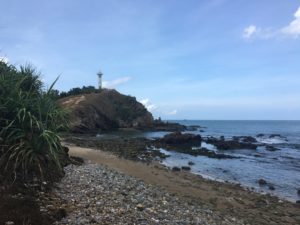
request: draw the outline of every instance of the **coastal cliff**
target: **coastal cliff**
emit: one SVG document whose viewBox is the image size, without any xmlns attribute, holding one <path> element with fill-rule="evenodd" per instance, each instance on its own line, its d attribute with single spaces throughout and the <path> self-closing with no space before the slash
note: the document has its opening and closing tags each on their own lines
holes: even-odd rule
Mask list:
<svg viewBox="0 0 300 225">
<path fill-rule="evenodd" d="M 108 130 L 122 128 L 131 128 L 142 129 L 152 127 L 154 122 L 153 116 L 142 104 L 137 101 L 135 97 L 127 96 L 120 93 L 115 90 L 104 89 L 99 93 L 84 94 L 80 95 L 66 97 L 59 100 L 60 105 L 70 112 L 70 130 L 75 133 L 94 132 L 100 130 Z"/>
</svg>

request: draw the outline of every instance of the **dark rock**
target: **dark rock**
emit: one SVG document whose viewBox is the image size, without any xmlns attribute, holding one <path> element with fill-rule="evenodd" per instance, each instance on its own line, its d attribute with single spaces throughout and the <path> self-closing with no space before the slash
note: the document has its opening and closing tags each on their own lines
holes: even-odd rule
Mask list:
<svg viewBox="0 0 300 225">
<path fill-rule="evenodd" d="M 160 142 L 172 145 L 178 145 L 187 144 L 191 145 L 198 144 L 200 145 L 202 139 L 200 135 L 196 135 L 187 133 L 175 132 L 174 132 L 164 136 L 164 137 L 157 140 L 159 142 Z"/>
<path fill-rule="evenodd" d="M 69 153 L 69 148 L 65 146 L 62 147 L 65 153 Z"/>
<path fill-rule="evenodd" d="M 64 151 L 59 151 L 58 155 L 60 160 L 61 165 L 64 167 L 70 164 L 71 163 L 68 152 L 69 152 L 69 148 L 65 146 L 62 146 L 62 150 Z"/>
<path fill-rule="evenodd" d="M 217 153 L 213 151 L 209 150 L 205 148 L 202 148 L 197 151 L 196 152 L 197 156 L 198 155 L 206 156 L 210 158 L 223 159 L 230 159 L 237 158 L 239 157 L 232 156 L 227 154 Z"/>
<path fill-rule="evenodd" d="M 255 136 L 257 137 L 264 137 L 265 135 L 261 133 L 257 135 Z"/>
<path fill-rule="evenodd" d="M 190 162 L 189 160 L 188 165 L 193 166 L 191 165 L 195 165 L 195 163 L 191 161 Z"/>
<path fill-rule="evenodd" d="M 297 192 L 298 195 L 300 195 L 300 189 L 298 189 Z"/>
<path fill-rule="evenodd" d="M 248 136 L 235 136 L 234 135 L 233 140 L 239 142 L 254 143 L 258 141 L 253 137 L 249 136 Z"/>
<path fill-rule="evenodd" d="M 270 185 L 269 188 L 269 190 L 273 190 L 271 191 L 275 190 L 275 187 L 272 185 Z"/>
<path fill-rule="evenodd" d="M 172 171 L 177 172 L 182 170 L 178 167 L 174 167 L 173 166 Z"/>
<path fill-rule="evenodd" d="M 227 140 L 218 139 L 210 137 L 211 138 L 209 138 L 205 140 L 207 143 L 215 145 L 219 150 L 227 150 L 244 149 L 256 149 L 257 147 L 258 146 L 252 143 L 244 142 L 240 142 L 237 140 Z"/>
<path fill-rule="evenodd" d="M 267 145 L 266 148 L 267 151 L 274 151 L 281 150 L 273 146 L 269 145 Z"/>
<path fill-rule="evenodd" d="M 67 216 L 67 213 L 65 209 L 63 208 L 59 208 L 55 214 L 54 213 L 54 217 L 58 220 L 62 220 L 61 219 Z"/>
<path fill-rule="evenodd" d="M 181 145 L 177 146 L 174 145 L 170 146 L 163 146 L 166 148 L 170 151 L 173 151 L 191 155 L 196 156 L 205 156 L 210 158 L 223 159 L 228 159 L 237 158 L 239 157 L 232 156 L 227 154 L 217 153 L 206 148 L 199 148 L 193 149 L 192 146 Z"/>
<path fill-rule="evenodd" d="M 260 186 L 263 186 L 267 184 L 266 180 L 262 179 L 259 179 L 258 182 Z"/>
<path fill-rule="evenodd" d="M 249 136 L 248 136 L 244 136 L 246 137 L 242 137 L 242 141 L 245 142 L 251 143 L 256 142 L 258 141 L 253 137 Z"/>
<path fill-rule="evenodd" d="M 298 200 L 297 199 L 296 204 L 300 204 L 300 200 Z"/>
<path fill-rule="evenodd" d="M 188 166 L 182 166 L 181 169 L 183 170 L 190 171 L 192 169 Z"/>
<path fill-rule="evenodd" d="M 69 137 L 65 137 L 65 141 L 73 144 L 82 146 L 96 149 L 100 149 L 103 151 L 109 152 L 123 158 L 147 162 L 158 159 L 163 159 L 169 156 L 165 154 L 156 149 L 153 149 L 155 141 L 143 138 L 129 138 L 131 139 L 125 138 L 126 139 L 120 138 L 114 138 L 113 140 L 109 138 L 107 139 L 102 139 L 94 137 L 91 137 L 87 135 L 73 135 Z"/>
</svg>

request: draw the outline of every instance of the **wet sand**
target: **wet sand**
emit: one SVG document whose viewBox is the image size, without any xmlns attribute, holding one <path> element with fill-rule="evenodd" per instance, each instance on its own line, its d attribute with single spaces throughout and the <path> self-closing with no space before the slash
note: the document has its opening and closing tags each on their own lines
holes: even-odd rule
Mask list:
<svg viewBox="0 0 300 225">
<path fill-rule="evenodd" d="M 267 195 L 259 194 L 243 188 L 238 185 L 224 183 L 208 180 L 196 175 L 184 171 L 178 172 L 173 172 L 156 162 L 150 163 L 149 164 L 123 159 L 109 153 L 98 150 L 87 148 L 77 147 L 71 144 L 68 144 L 70 156 L 77 156 L 98 164 L 104 165 L 114 170 L 139 179 L 149 184 L 156 185 L 164 189 L 168 192 L 176 195 L 189 201 L 195 202 L 221 214 L 228 215 L 242 219 L 248 224 L 300 224 L 300 205 L 292 203 Z"/>
</svg>

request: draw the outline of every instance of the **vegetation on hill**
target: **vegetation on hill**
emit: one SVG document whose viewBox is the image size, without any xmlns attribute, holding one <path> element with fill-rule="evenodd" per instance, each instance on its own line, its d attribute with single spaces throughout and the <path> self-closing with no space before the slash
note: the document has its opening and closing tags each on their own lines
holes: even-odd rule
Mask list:
<svg viewBox="0 0 300 225">
<path fill-rule="evenodd" d="M 43 85 L 38 72 L 31 66 L 22 66 L 19 70 L 13 66 L 0 61 L 0 183 L 5 183 L 10 184 L 22 182 L 37 178 L 41 181 L 51 179 L 51 174 L 55 176 L 62 173 L 61 160 L 61 155 L 65 154 L 63 147 L 60 142 L 59 131 L 66 128 L 67 115 L 63 109 L 55 101 L 52 89 L 54 82 L 48 90 L 44 90 Z"/>
<path fill-rule="evenodd" d="M 100 90 L 95 88 L 94 86 L 84 86 L 81 88 L 79 87 L 73 88 L 66 92 L 57 92 L 58 97 L 61 98 L 70 96 L 75 95 L 83 94 L 98 93 L 100 92 Z"/>
<path fill-rule="evenodd" d="M 61 91 L 54 89 L 53 88 L 50 92 L 53 98 L 56 99 L 64 98 L 69 96 L 73 96 L 83 94 L 100 93 L 101 91 L 93 86 L 82 86 L 81 88 L 79 87 L 72 88 L 68 91 L 64 92 L 66 91 L 59 92 Z"/>
</svg>

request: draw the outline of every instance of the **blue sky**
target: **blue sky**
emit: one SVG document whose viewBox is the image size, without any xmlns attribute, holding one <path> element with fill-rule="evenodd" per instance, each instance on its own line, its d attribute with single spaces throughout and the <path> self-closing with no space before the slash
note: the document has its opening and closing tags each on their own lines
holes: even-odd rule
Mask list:
<svg viewBox="0 0 300 225">
<path fill-rule="evenodd" d="M 0 58 L 18 66 L 30 62 L 42 72 L 44 81 L 49 85 L 59 74 L 61 78 L 55 88 L 62 90 L 67 90 L 73 87 L 98 84 L 96 74 L 100 68 L 104 74 L 104 86 L 118 89 L 122 93 L 134 96 L 151 110 L 156 117 L 160 116 L 165 119 L 300 119 L 300 1 L 292 0 L 287 1 L 277 0 L 188 0 L 184 1 L 166 0 L 162 1 L 148 0 L 138 1 L 130 0 L 54 0 L 50 1 L 32 0 L 23 1 L 9 0 L 0 0 Z"/>
</svg>

